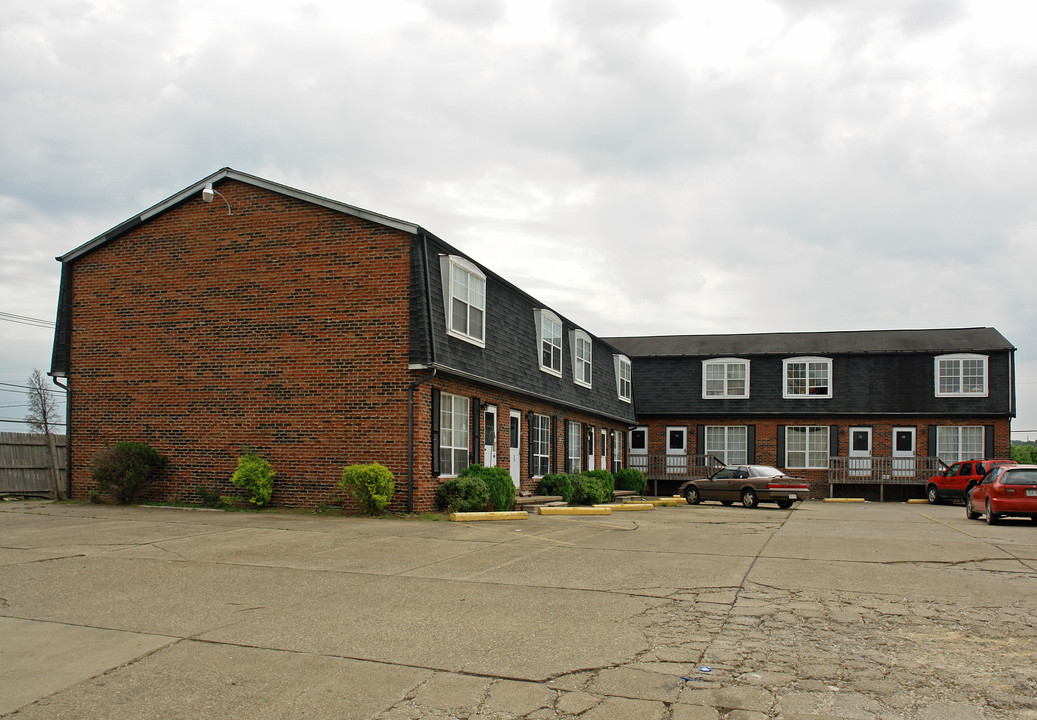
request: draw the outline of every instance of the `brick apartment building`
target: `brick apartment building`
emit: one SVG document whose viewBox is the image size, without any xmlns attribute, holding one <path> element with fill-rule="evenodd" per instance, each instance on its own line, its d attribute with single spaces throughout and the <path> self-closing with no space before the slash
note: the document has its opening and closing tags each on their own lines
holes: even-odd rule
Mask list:
<svg viewBox="0 0 1037 720">
<path fill-rule="evenodd" d="M 507 467 L 517 487 L 530 490 L 545 472 L 638 465 L 669 481 L 719 461 L 776 464 L 810 477 L 816 497 L 828 493 L 829 465 L 846 455 L 851 481 L 883 480 L 881 457 L 901 458 L 892 475 L 924 472 L 923 456 L 1008 455 L 1010 417 L 1014 416 L 1013 347 L 993 329 L 600 339 L 419 226 L 224 168 L 64 255 L 51 375 L 68 385 L 69 486 L 73 497 L 85 497 L 90 488 L 90 462 L 106 443 L 144 440 L 173 460 L 167 479 L 151 492 L 155 499 L 196 499 L 198 486 L 227 488 L 238 456 L 247 447 L 266 457 L 278 471 L 274 503 L 312 508 L 341 494 L 336 486 L 343 465 L 366 462 L 384 463 L 398 479 L 394 510 L 430 509 L 438 483 L 473 462 Z"/>
<path fill-rule="evenodd" d="M 374 461 L 389 467 L 397 479 L 394 509 L 429 509 L 440 480 L 475 462 L 508 468 L 517 487 L 532 489 L 538 476 L 565 468 L 615 468 L 622 462 L 626 431 L 634 422 L 629 361 L 607 344 L 420 227 L 225 168 L 64 255 L 51 375 L 67 381 L 71 496 L 84 498 L 90 489 L 90 462 L 105 443 L 145 441 L 173 460 L 169 478 L 152 491 L 155 499 L 196 498 L 198 485 L 227 488 L 239 454 L 248 447 L 268 459 L 277 471 L 274 503 L 311 508 L 341 494 L 336 485 L 343 466 Z"/>
</svg>

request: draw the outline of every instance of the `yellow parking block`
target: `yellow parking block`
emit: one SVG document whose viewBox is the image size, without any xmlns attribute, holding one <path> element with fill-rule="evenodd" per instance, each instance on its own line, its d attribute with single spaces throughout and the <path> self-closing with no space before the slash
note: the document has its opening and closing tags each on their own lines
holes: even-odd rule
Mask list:
<svg viewBox="0 0 1037 720">
<path fill-rule="evenodd" d="M 637 511 L 654 510 L 655 506 L 651 503 L 645 502 L 639 503 L 621 503 L 599 504 L 594 505 L 595 508 L 608 508 L 614 511 Z"/>
<path fill-rule="evenodd" d="M 848 503 L 863 503 L 867 501 L 863 498 L 824 498 L 823 501 L 825 502 Z"/>
<path fill-rule="evenodd" d="M 610 515 L 612 512 L 612 508 L 599 506 L 591 507 L 582 506 L 576 507 L 556 506 L 558 507 L 542 506 L 538 508 L 538 514 L 543 515 Z"/>
<path fill-rule="evenodd" d="M 682 498 L 678 496 L 674 497 L 660 498 L 650 501 L 655 506 L 674 506 L 686 504 L 686 501 Z"/>
<path fill-rule="evenodd" d="M 448 520 L 458 522 L 496 520 L 509 520 L 528 519 L 528 511 L 500 511 L 498 512 L 460 512 L 450 513 Z"/>
<path fill-rule="evenodd" d="M 907 500 L 908 503 L 925 504 L 929 502 L 927 498 L 913 498 Z"/>
</svg>

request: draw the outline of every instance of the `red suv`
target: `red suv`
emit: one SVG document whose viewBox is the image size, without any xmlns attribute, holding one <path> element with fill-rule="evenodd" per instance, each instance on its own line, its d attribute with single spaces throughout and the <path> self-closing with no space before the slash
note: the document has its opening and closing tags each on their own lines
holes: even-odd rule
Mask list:
<svg viewBox="0 0 1037 720">
<path fill-rule="evenodd" d="M 929 503 L 936 504 L 953 499 L 964 500 L 968 491 L 980 482 L 987 472 L 995 467 L 1005 465 L 1015 465 L 1015 461 L 1003 459 L 992 459 L 978 460 L 974 459 L 954 463 L 942 473 L 932 477 L 927 481 L 926 490 Z"/>
</svg>

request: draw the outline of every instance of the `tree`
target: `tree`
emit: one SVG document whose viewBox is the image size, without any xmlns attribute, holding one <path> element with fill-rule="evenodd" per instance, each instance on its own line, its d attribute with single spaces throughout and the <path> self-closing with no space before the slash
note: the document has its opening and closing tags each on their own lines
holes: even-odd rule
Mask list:
<svg viewBox="0 0 1037 720">
<path fill-rule="evenodd" d="M 56 499 L 61 499 L 62 495 L 60 487 L 57 454 L 52 428 L 59 424 L 61 418 L 54 392 L 48 385 L 42 372 L 38 369 L 34 369 L 28 380 L 28 388 L 29 410 L 25 420 L 34 431 L 44 434 L 48 443 L 50 458 L 50 471 L 53 489 Z"/>
</svg>

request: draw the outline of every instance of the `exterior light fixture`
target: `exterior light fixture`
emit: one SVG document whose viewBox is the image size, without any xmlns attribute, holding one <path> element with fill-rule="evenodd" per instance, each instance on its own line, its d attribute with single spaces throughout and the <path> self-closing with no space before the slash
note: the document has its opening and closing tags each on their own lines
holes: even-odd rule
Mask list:
<svg viewBox="0 0 1037 720">
<path fill-rule="evenodd" d="M 221 193 L 213 188 L 213 184 L 211 182 L 206 184 L 202 191 L 202 200 L 206 203 L 211 203 L 213 200 L 215 195 L 219 195 L 224 200 L 227 205 L 228 211 L 228 215 L 232 215 L 231 205 L 225 196 Z"/>
</svg>

